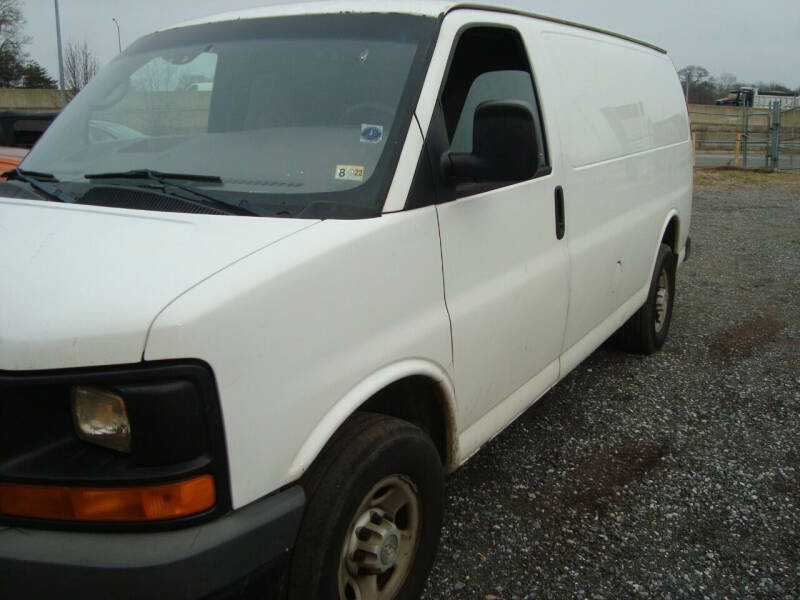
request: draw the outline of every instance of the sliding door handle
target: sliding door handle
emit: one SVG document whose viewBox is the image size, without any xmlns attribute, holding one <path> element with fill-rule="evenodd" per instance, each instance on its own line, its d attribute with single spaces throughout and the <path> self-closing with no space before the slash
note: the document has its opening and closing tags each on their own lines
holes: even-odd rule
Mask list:
<svg viewBox="0 0 800 600">
<path fill-rule="evenodd" d="M 564 197 L 563 189 L 560 185 L 555 188 L 555 230 L 557 239 L 560 240 L 565 236 L 565 220 Z"/>
</svg>

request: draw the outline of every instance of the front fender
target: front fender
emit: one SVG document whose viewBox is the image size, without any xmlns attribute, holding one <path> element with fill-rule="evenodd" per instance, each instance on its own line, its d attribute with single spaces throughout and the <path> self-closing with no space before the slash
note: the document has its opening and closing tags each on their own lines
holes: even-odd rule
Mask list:
<svg viewBox="0 0 800 600">
<path fill-rule="evenodd" d="M 385 366 L 371 374 L 352 388 L 327 412 L 304 442 L 293 460 L 289 469 L 289 476 L 294 479 L 299 478 L 310 466 L 339 427 L 362 405 L 373 396 L 390 385 L 408 377 L 421 376 L 435 382 L 441 394 L 445 411 L 445 422 L 448 435 L 448 463 L 444 468 L 449 471 L 455 468 L 459 454 L 458 439 L 456 432 L 456 413 L 455 390 L 451 379 L 445 369 L 431 361 L 417 358 L 401 360 Z"/>
</svg>

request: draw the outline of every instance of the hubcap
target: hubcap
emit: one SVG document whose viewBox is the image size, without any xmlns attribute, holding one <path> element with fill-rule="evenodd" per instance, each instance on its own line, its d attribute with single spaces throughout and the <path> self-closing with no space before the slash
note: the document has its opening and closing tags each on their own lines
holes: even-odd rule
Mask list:
<svg viewBox="0 0 800 600">
<path fill-rule="evenodd" d="M 347 531 L 341 554 L 339 570 L 339 599 L 344 600 L 388 600 L 394 598 L 402 587 L 413 565 L 421 531 L 421 514 L 416 486 L 404 476 L 394 475 L 382 480 L 374 486 L 361 502 Z"/>
<path fill-rule="evenodd" d="M 381 548 L 380 555 L 381 562 L 385 571 L 394 566 L 399 543 L 399 537 L 396 535 L 391 535 Z"/>
<path fill-rule="evenodd" d="M 669 298 L 669 279 L 666 270 L 662 268 L 658 281 L 655 299 L 655 322 L 654 324 L 655 332 L 658 333 L 662 330 L 666 322 L 668 310 Z"/>
<path fill-rule="evenodd" d="M 350 542 L 347 550 L 348 570 L 352 573 L 357 573 L 361 571 L 374 574 L 384 573 L 395 566 L 397 555 L 402 534 L 389 517 L 386 512 L 378 508 L 370 508 L 358 518 L 350 536 Z"/>
</svg>

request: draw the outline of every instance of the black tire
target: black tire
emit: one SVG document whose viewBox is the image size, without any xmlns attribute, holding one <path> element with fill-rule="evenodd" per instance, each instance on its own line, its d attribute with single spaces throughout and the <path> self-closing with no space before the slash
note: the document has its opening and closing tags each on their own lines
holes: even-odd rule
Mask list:
<svg viewBox="0 0 800 600">
<path fill-rule="evenodd" d="M 414 600 L 421 595 L 438 546 L 443 510 L 443 474 L 439 454 L 430 439 L 420 428 L 399 419 L 371 413 L 356 413 L 334 436 L 304 479 L 307 502 L 306 511 L 298 536 L 290 567 L 288 596 L 290 600 L 344 600 L 353 595 L 351 588 L 358 578 L 347 579 L 351 556 L 384 556 L 383 551 L 372 554 L 348 553 L 348 540 L 354 540 L 353 535 L 367 528 L 358 526 L 359 515 L 369 499 L 380 498 L 384 488 L 374 490 L 385 481 L 397 481 L 400 492 L 416 494 L 415 504 L 400 508 L 394 518 L 387 509 L 384 525 L 404 531 L 401 539 L 406 540 L 406 529 L 414 528 L 413 544 L 406 541 L 396 545 L 397 565 L 384 583 L 382 599 Z M 346 581 L 344 597 L 340 599 L 340 579 Z M 385 574 L 375 576 L 379 586 Z M 367 540 L 387 539 L 370 535 Z M 405 510 L 405 528 L 400 522 Z M 358 566 L 359 578 L 366 572 Z M 395 550 L 389 550 L 393 558 Z"/>
<path fill-rule="evenodd" d="M 645 303 L 618 331 L 615 336 L 615 341 L 622 347 L 627 350 L 647 355 L 651 354 L 662 348 L 667 338 L 673 309 L 675 288 L 676 258 L 669 246 L 661 243 L 657 257 L 647 299 Z M 666 298 L 666 306 L 664 311 L 663 306 L 663 299 Z M 665 281 L 667 286 L 666 290 L 662 287 Z"/>
</svg>

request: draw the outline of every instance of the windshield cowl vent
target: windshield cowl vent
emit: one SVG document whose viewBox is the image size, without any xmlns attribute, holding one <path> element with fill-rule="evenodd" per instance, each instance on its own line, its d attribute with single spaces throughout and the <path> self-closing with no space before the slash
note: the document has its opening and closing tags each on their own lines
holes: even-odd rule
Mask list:
<svg viewBox="0 0 800 600">
<path fill-rule="evenodd" d="M 93 188 L 77 201 L 77 204 L 100 206 L 128 209 L 199 214 L 224 215 L 228 213 L 163 194 L 135 189 L 106 186 L 99 186 Z"/>
<path fill-rule="evenodd" d="M 14 182 L 0 182 L 0 197 L 6 198 L 40 200 L 42 198 L 27 187 L 22 187 L 25 185 Z"/>
</svg>

